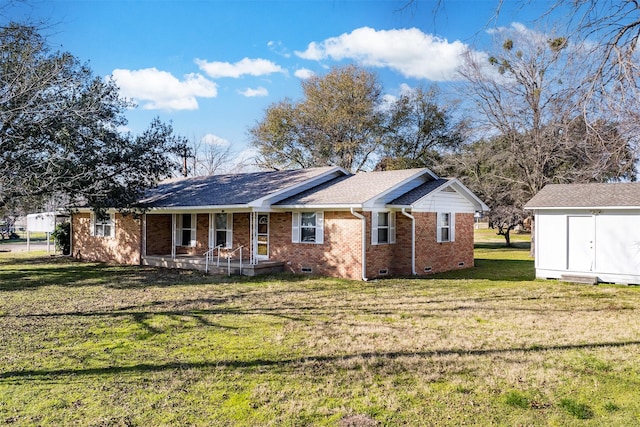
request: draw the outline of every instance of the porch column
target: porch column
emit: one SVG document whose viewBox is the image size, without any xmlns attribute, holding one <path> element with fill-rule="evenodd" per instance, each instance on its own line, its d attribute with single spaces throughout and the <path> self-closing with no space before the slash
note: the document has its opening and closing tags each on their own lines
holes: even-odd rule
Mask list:
<svg viewBox="0 0 640 427">
<path fill-rule="evenodd" d="M 258 264 L 257 254 L 258 248 L 257 231 L 258 233 L 258 213 L 251 211 L 250 214 L 250 264 L 254 265 Z"/>
<path fill-rule="evenodd" d="M 171 250 L 171 256 L 174 261 L 176 257 L 176 215 L 175 213 L 171 215 L 171 239 L 172 243 Z"/>
</svg>

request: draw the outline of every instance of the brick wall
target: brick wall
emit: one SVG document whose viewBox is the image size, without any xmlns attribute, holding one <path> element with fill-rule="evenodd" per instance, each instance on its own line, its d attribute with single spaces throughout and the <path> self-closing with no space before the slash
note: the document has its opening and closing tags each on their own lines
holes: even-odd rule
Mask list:
<svg viewBox="0 0 640 427">
<path fill-rule="evenodd" d="M 172 230 L 171 226 L 172 222 L 170 214 L 148 214 L 146 218 L 146 236 L 147 240 L 146 247 L 146 251 L 147 255 L 171 255 L 172 234 L 171 236 Z"/>
<path fill-rule="evenodd" d="M 140 264 L 141 255 L 141 219 L 136 219 L 131 215 L 124 216 L 118 213 L 114 215 L 115 237 L 91 236 L 91 218 L 89 213 L 77 213 L 72 216 L 72 247 L 74 257 L 91 261 L 108 262 L 124 264 Z"/>
<path fill-rule="evenodd" d="M 303 269 L 309 269 L 315 274 L 361 280 L 361 220 L 350 213 L 324 211 L 324 244 L 292 243 L 291 229 L 292 213 L 270 213 L 270 259 L 283 261 L 287 270 L 301 274 Z M 436 213 L 413 213 L 416 220 L 416 273 L 421 275 L 473 266 L 473 214 L 455 214 L 455 242 L 436 243 Z M 74 214 L 73 219 L 73 246 L 74 256 L 89 260 L 130 264 L 140 264 L 141 231 L 140 220 L 116 214 L 115 221 L 116 238 L 90 236 L 90 214 Z M 365 212 L 366 224 L 366 235 L 367 277 L 372 278 L 380 276 L 407 276 L 411 274 L 411 220 L 400 213 L 396 214 L 396 244 L 371 245 L 371 212 Z M 167 255 L 171 253 L 171 214 L 148 214 L 147 219 L 147 255 Z M 244 246 L 243 254 L 246 259 L 250 257 L 249 213 L 234 213 L 233 218 L 233 247 Z M 193 248 L 179 248 L 178 253 L 204 253 L 208 246 L 209 214 L 197 214 L 197 246 Z"/>
<path fill-rule="evenodd" d="M 291 243 L 291 213 L 270 213 L 270 258 L 284 261 L 288 270 L 300 274 L 303 268 L 310 269 L 316 274 L 354 279 L 361 279 L 361 220 L 348 212 L 334 212 L 324 211 L 324 244 Z M 415 213 L 416 223 L 416 273 L 422 275 L 462 268 L 473 267 L 473 214 L 456 214 L 455 222 L 455 242 L 440 243 L 436 242 L 436 213 Z M 412 274 L 411 253 L 411 219 L 398 212 L 396 216 L 396 244 L 371 245 L 371 212 L 363 212 L 366 219 L 366 237 L 367 277 L 372 278 L 384 276 L 408 276 Z M 430 267 L 431 271 L 425 271 L 425 267 Z"/>
<path fill-rule="evenodd" d="M 243 258 L 247 260 L 250 258 L 250 213 L 233 213 L 233 248 L 235 249 L 242 245 L 243 247 Z"/>
<path fill-rule="evenodd" d="M 336 212 L 324 211 L 324 244 L 298 243 L 292 243 L 292 213 L 271 213 L 270 258 L 286 262 L 285 268 L 296 273 L 301 273 L 303 269 L 310 269 L 313 274 L 356 279 L 361 279 L 361 221 L 349 212 Z"/>
<path fill-rule="evenodd" d="M 416 270 L 419 275 L 473 267 L 474 263 L 473 244 L 473 214 L 466 214 L 456 213 L 455 218 L 455 241 L 438 243 L 436 239 L 436 213 L 414 213 L 416 220 Z M 424 270 L 431 267 L 430 271 Z"/>
</svg>

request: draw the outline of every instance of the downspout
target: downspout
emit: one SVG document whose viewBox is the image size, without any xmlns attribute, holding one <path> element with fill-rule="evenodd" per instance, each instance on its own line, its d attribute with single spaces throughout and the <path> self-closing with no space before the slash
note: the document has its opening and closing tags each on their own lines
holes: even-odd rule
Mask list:
<svg viewBox="0 0 640 427">
<path fill-rule="evenodd" d="M 406 208 L 402 208 L 402 214 L 407 217 L 411 219 L 412 223 L 411 240 L 411 255 L 412 271 L 412 275 L 417 275 L 416 269 L 415 266 L 415 241 L 416 237 L 415 230 L 415 217 L 410 214 L 406 212 Z"/>
<path fill-rule="evenodd" d="M 353 206 L 350 210 L 351 214 L 361 219 L 362 227 L 362 233 L 361 231 L 362 237 L 362 281 L 368 281 L 368 278 L 366 276 L 366 218 L 362 214 L 355 212 Z"/>
</svg>

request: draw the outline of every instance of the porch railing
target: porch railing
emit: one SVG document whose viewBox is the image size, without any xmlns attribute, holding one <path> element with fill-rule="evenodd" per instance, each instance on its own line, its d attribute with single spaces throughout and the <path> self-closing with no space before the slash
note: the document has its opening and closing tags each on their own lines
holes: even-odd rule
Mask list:
<svg viewBox="0 0 640 427">
<path fill-rule="evenodd" d="M 205 272 L 208 273 L 208 269 L 210 261 L 213 261 L 216 251 L 217 253 L 216 267 L 220 267 L 220 262 L 221 250 L 223 245 L 219 245 L 204 253 L 205 259 Z M 231 275 L 231 261 L 235 254 L 239 252 L 239 274 L 242 275 L 243 257 L 242 251 L 243 247 L 242 245 L 232 251 L 225 253 L 225 255 L 227 262 L 228 275 Z"/>
<path fill-rule="evenodd" d="M 234 254 L 239 251 L 239 275 L 242 275 L 242 270 L 243 256 L 242 251 L 243 247 L 242 245 L 229 253 L 227 253 L 228 274 L 230 277 L 231 273 L 231 260 Z"/>
<path fill-rule="evenodd" d="M 208 268 L 210 259 L 212 262 L 214 255 L 214 254 L 217 250 L 218 253 L 217 258 L 217 265 L 219 268 L 220 256 L 220 250 L 222 247 L 222 245 L 218 245 L 204 253 L 205 259 L 205 272 L 208 273 Z"/>
</svg>

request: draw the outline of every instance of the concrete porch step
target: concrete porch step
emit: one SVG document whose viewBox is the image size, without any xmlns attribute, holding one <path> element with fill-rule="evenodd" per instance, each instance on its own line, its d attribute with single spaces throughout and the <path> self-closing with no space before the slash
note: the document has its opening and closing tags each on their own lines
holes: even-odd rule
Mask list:
<svg viewBox="0 0 640 427">
<path fill-rule="evenodd" d="M 585 275 L 571 274 L 569 275 L 561 275 L 560 280 L 565 282 L 574 283 L 587 284 L 594 285 L 598 284 L 598 277 L 593 275 Z"/>
<path fill-rule="evenodd" d="M 248 260 L 244 260 L 242 264 L 242 270 L 240 273 L 240 263 L 238 259 L 231 259 L 230 268 L 226 260 L 220 262 L 220 266 L 217 266 L 215 261 L 208 266 L 208 273 L 216 275 L 237 275 L 252 276 L 276 273 L 284 271 L 284 262 L 279 261 L 265 260 L 253 265 L 249 264 Z M 169 256 L 145 256 L 142 260 L 142 265 L 146 265 L 169 268 L 188 269 L 203 271 L 206 269 L 206 263 L 204 257 L 198 256 L 180 256 L 173 259 Z"/>
</svg>

